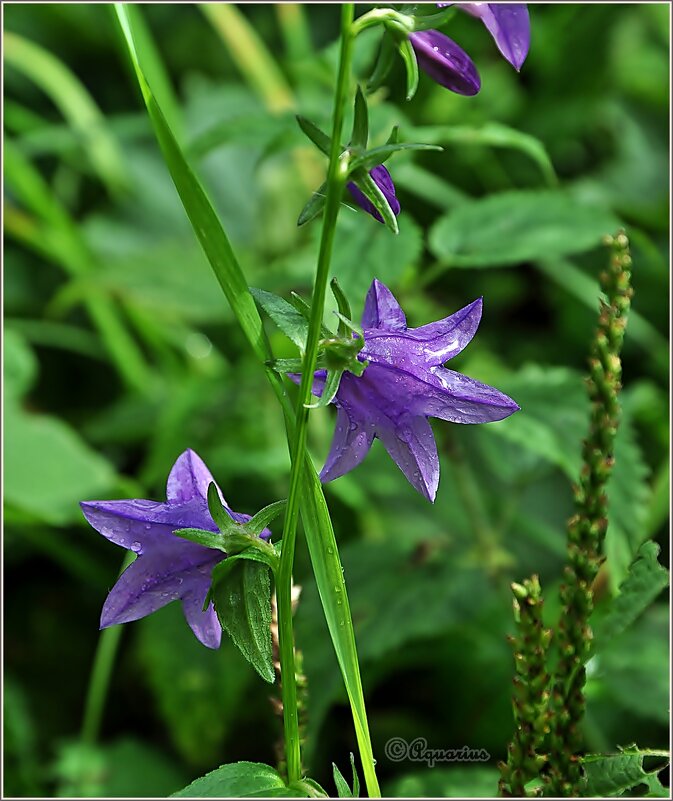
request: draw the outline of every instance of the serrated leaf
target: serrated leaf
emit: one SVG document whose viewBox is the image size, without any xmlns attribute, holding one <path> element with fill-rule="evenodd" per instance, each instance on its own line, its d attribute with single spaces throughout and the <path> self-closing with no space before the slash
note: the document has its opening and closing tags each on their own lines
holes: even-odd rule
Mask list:
<svg viewBox="0 0 673 801">
<path fill-rule="evenodd" d="M 331 138 L 326 134 L 311 121 L 301 115 L 297 115 L 296 119 L 301 129 L 305 134 L 325 155 L 330 156 L 331 144 Z"/>
<path fill-rule="evenodd" d="M 448 266 L 468 268 L 497 267 L 580 253 L 598 246 L 604 236 L 620 228 L 620 221 L 612 212 L 602 206 L 581 202 L 567 194 L 557 191 L 540 191 L 516 190 L 496 194 L 458 206 L 435 223 L 430 231 L 429 246 L 435 256 Z"/>
<path fill-rule="evenodd" d="M 238 559 L 232 557 L 221 564 L 222 569 L 216 580 L 214 570 L 211 594 L 218 617 L 222 626 L 245 657 L 265 681 L 273 683 L 275 678 L 272 653 L 272 643 L 270 630 L 271 620 L 271 589 L 268 565 L 260 563 L 256 556 L 240 554 Z"/>
<path fill-rule="evenodd" d="M 249 762 L 239 762 L 222 766 L 199 778 L 183 789 L 176 793 L 171 797 L 203 797 L 222 798 L 261 797 L 268 796 L 275 797 L 278 791 L 289 790 L 278 772 L 273 768 L 265 764 Z"/>
<path fill-rule="evenodd" d="M 608 610 L 592 626 L 596 643 L 595 649 L 600 650 L 601 642 L 608 642 L 628 628 L 650 605 L 669 584 L 669 572 L 657 561 L 660 548 L 654 541 L 648 541 L 641 546 L 635 560 L 631 565 L 627 577 L 620 587 L 618 595 L 610 603 Z"/>
<path fill-rule="evenodd" d="M 283 333 L 290 339 L 303 351 L 305 347 L 308 331 L 308 323 L 303 315 L 284 299 L 270 292 L 255 288 L 249 288 L 252 296 Z"/>
<path fill-rule="evenodd" d="M 583 780 L 582 795 L 590 797 L 611 797 L 620 796 L 627 791 L 644 783 L 655 797 L 668 797 L 657 775 L 668 765 L 670 756 L 667 751 L 641 750 L 634 746 L 630 746 L 617 755 L 587 755 L 581 760 L 585 775 Z M 660 757 L 663 764 L 649 771 L 645 770 L 643 763 L 644 757 Z"/>
</svg>

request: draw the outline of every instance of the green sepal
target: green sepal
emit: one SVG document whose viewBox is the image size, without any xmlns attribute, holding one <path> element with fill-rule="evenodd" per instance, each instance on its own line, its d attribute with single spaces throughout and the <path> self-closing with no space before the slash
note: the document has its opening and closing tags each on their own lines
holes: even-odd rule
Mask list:
<svg viewBox="0 0 673 801">
<path fill-rule="evenodd" d="M 302 210 L 297 220 L 297 226 L 300 227 L 314 219 L 323 209 L 326 201 L 326 183 L 324 182 L 312 195 Z"/>
<path fill-rule="evenodd" d="M 329 369 L 327 373 L 324 386 L 323 391 L 319 399 L 315 403 L 309 404 L 305 404 L 305 408 L 311 409 L 324 407 L 330 404 L 337 394 L 340 382 L 344 369 Z"/>
<path fill-rule="evenodd" d="M 329 157 L 331 149 L 331 138 L 326 134 L 312 122 L 301 115 L 297 115 L 296 119 L 301 129 L 304 133 L 316 146 L 322 152 Z"/>
<path fill-rule="evenodd" d="M 242 526 L 252 535 L 257 536 L 277 517 L 284 511 L 288 501 L 284 499 L 272 503 L 263 508 L 259 511 L 246 523 Z"/>
<path fill-rule="evenodd" d="M 210 482 L 208 486 L 207 495 L 207 503 L 210 514 L 214 522 L 222 532 L 228 529 L 233 520 L 225 508 L 220 498 L 217 486 L 214 482 Z"/>
<path fill-rule="evenodd" d="M 364 333 L 362 327 L 350 320 L 350 315 L 346 315 L 340 311 L 335 311 L 334 314 L 340 319 L 339 330 L 340 336 L 346 336 L 349 331 L 357 334 L 361 341 L 360 342 L 357 351 L 361 350 L 364 344 Z M 341 333 L 342 325 L 345 330 Z"/>
<path fill-rule="evenodd" d="M 418 65 L 414 49 L 409 38 L 401 39 L 397 44 L 397 48 L 405 64 L 407 79 L 407 92 L 406 97 L 407 101 L 411 100 L 414 96 L 418 87 L 419 77 Z"/>
<path fill-rule="evenodd" d="M 196 543 L 205 547 L 222 551 L 228 553 L 224 543 L 224 539 L 221 532 L 215 532 L 193 528 L 185 528 L 173 531 L 173 534 L 182 538 Z"/>
<path fill-rule="evenodd" d="M 351 174 L 351 178 L 374 206 L 381 216 L 385 224 L 394 234 L 398 234 L 399 230 L 396 217 L 383 193 L 370 175 L 368 171 L 363 168 L 359 168 Z"/>
<path fill-rule="evenodd" d="M 350 145 L 353 149 L 365 149 L 367 146 L 369 132 L 368 108 L 365 98 L 359 85 L 358 85 L 355 98 L 354 111 L 353 127 L 351 136 Z"/>
<path fill-rule="evenodd" d="M 340 314 L 349 319 L 352 317 L 351 308 L 349 302 L 340 286 L 335 276 L 330 283 L 331 290 L 335 298 Z M 340 322 L 338 332 L 340 336 L 346 336 L 348 330 L 344 322 Z"/>
<path fill-rule="evenodd" d="M 220 624 L 244 656 L 266 682 L 273 683 L 275 679 L 271 633 L 271 597 L 270 566 L 256 551 L 249 550 L 228 558 L 214 568 L 210 592 Z"/>
<path fill-rule="evenodd" d="M 391 69 L 394 61 L 395 49 L 395 42 L 391 33 L 387 29 L 382 38 L 377 60 L 374 69 L 367 83 L 366 89 L 370 94 L 381 86 Z"/>
<path fill-rule="evenodd" d="M 436 145 L 420 143 L 396 143 L 392 144 L 388 144 L 371 149 L 353 160 L 352 165 L 352 169 L 364 168 L 369 171 L 374 167 L 385 162 L 394 153 L 401 151 L 411 151 L 428 150 L 443 151 L 443 147 Z"/>
</svg>

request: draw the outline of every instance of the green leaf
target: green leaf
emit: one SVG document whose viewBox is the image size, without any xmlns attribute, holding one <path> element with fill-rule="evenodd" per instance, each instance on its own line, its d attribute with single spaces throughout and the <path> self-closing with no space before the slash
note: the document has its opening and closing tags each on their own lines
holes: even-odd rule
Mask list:
<svg viewBox="0 0 673 801">
<path fill-rule="evenodd" d="M 33 385 L 37 374 L 38 366 L 36 357 L 24 337 L 10 329 L 5 331 L 3 346 L 3 375 L 5 383 L 5 398 L 11 398 L 18 399 L 23 397 Z"/>
<path fill-rule="evenodd" d="M 353 127 L 351 136 L 350 145 L 355 148 L 366 149 L 369 137 L 369 131 L 368 110 L 366 101 L 360 86 L 358 85 L 355 98 Z"/>
<path fill-rule="evenodd" d="M 557 186 L 558 180 L 552 162 L 543 143 L 535 137 L 500 123 L 492 122 L 477 128 L 465 126 L 422 126 L 413 128 L 406 138 L 420 139 L 424 141 L 458 146 L 471 145 L 514 149 L 526 154 L 538 165 L 545 181 L 550 187 Z"/>
<path fill-rule="evenodd" d="M 580 202 L 565 192 L 517 190 L 500 193 L 465 203 L 438 220 L 430 230 L 429 245 L 433 253 L 445 266 L 471 268 L 497 267 L 570 255 L 591 249 L 600 244 L 604 235 L 614 232 L 621 226 L 618 218 L 604 207 Z"/>
<path fill-rule="evenodd" d="M 240 554 L 238 559 L 230 558 L 223 563 L 216 579 L 213 571 L 212 597 L 218 617 L 223 628 L 230 636 L 241 652 L 264 680 L 273 684 L 275 679 L 270 628 L 271 622 L 271 589 L 268 565 L 251 560 L 245 551 L 246 555 Z"/>
<path fill-rule="evenodd" d="M 649 791 L 648 795 L 656 797 L 668 797 L 668 793 L 659 781 L 658 774 L 669 764 L 670 758 L 669 752 L 649 749 L 640 749 L 635 745 L 622 749 L 621 753 L 611 755 L 589 754 L 582 758 L 582 765 L 585 773 L 581 795 L 591 797 L 617 797 L 642 784 L 646 785 Z M 660 764 L 651 770 L 646 770 L 643 763 L 646 757 L 657 757 Z"/>
<path fill-rule="evenodd" d="M 385 797 L 476 798 L 496 797 L 499 775 L 497 768 L 488 766 L 450 767 L 435 767 L 431 770 L 426 770 L 410 773 L 390 782 L 384 787 Z"/>
<path fill-rule="evenodd" d="M 165 161 L 193 228 L 238 321 L 259 360 L 263 362 L 271 357 L 261 318 L 227 237 L 208 198 L 199 181 L 189 166 L 167 122 L 145 77 L 134 42 L 133 27 L 123 4 L 116 3 L 115 8 L 127 47 L 155 134 L 164 156 Z"/>
<path fill-rule="evenodd" d="M 595 649 L 600 650 L 601 643 L 611 641 L 631 625 L 656 599 L 663 589 L 669 585 L 669 572 L 658 561 L 659 547 L 654 541 L 648 541 L 641 546 L 635 560 L 630 567 L 628 575 L 621 585 L 617 597 L 612 600 L 606 613 L 600 616 L 592 626 L 596 642 Z"/>
<path fill-rule="evenodd" d="M 215 770 L 197 779 L 183 789 L 176 793 L 171 797 L 204 797 L 221 798 L 262 797 L 267 796 L 276 797 L 278 791 L 282 791 L 288 789 L 284 781 L 277 771 L 266 764 L 249 762 L 240 762 L 221 766 Z"/>
<path fill-rule="evenodd" d="M 305 347 L 308 332 L 308 323 L 304 316 L 289 303 L 282 298 L 270 292 L 252 287 L 250 291 L 257 302 L 283 333 L 297 345 L 303 353 Z"/>
<path fill-rule="evenodd" d="M 441 151 L 444 149 L 438 145 L 418 143 L 392 143 L 371 149 L 362 155 L 353 160 L 350 167 L 354 170 L 360 167 L 369 170 L 378 165 L 382 164 L 390 158 L 394 153 L 404 151 Z"/>
<path fill-rule="evenodd" d="M 386 30 L 381 40 L 381 44 L 374 69 L 366 85 L 367 92 L 371 94 L 382 85 L 393 65 L 396 47 L 394 38 L 388 30 Z"/>
<path fill-rule="evenodd" d="M 78 741 L 68 741 L 60 746 L 54 770 L 59 780 L 58 795 L 80 797 L 165 797 L 184 784 L 187 778 L 184 771 L 177 766 L 174 759 L 143 742 L 133 738 L 124 738 L 100 746 L 88 745 Z"/>
<path fill-rule="evenodd" d="M 337 223 L 337 240 L 340 244 L 333 254 L 332 271 L 347 297 L 351 299 L 354 319 L 358 319 L 363 307 L 365 297 L 374 276 L 392 288 L 404 279 L 413 276 L 423 250 L 422 231 L 411 218 L 406 218 L 398 236 L 392 238 L 385 228 L 373 220 L 364 220 L 357 214 L 343 214 Z"/>
<path fill-rule="evenodd" d="M 125 166 L 119 146 L 109 129 L 104 116 L 87 90 L 77 77 L 62 61 L 39 45 L 7 30 L 3 37 L 5 66 L 18 70 L 49 96 L 77 135 L 90 162 L 104 183 L 114 192 L 125 186 Z"/>
<path fill-rule="evenodd" d="M 79 501 L 107 495 L 118 483 L 116 472 L 109 462 L 89 447 L 71 427 L 56 417 L 28 413 L 21 408 L 16 400 L 7 397 L 4 412 L 5 435 L 4 446 L 4 498 L 6 503 L 25 511 L 38 519 L 58 526 L 81 519 Z"/>
<path fill-rule="evenodd" d="M 297 115 L 296 119 L 301 129 L 305 134 L 323 153 L 329 157 L 331 148 L 331 138 L 326 134 L 312 122 L 301 115 Z"/>
<path fill-rule="evenodd" d="M 419 79 L 419 74 L 418 65 L 415 52 L 410 40 L 406 38 L 398 40 L 397 47 L 405 66 L 407 79 L 407 85 L 406 100 L 408 101 L 413 98 L 417 90 Z"/>
</svg>

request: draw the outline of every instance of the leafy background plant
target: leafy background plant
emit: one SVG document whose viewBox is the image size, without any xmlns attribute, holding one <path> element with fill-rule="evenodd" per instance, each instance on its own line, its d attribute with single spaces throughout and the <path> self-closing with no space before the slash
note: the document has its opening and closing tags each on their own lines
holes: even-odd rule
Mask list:
<svg viewBox="0 0 673 801">
<path fill-rule="evenodd" d="M 564 531 L 589 416 L 581 375 L 596 315 L 601 236 L 624 223 L 632 242 L 636 296 L 624 352 L 624 414 L 610 494 L 611 516 L 597 614 L 619 587 L 643 541 L 656 538 L 668 563 L 668 300 L 667 5 L 532 6 L 533 47 L 520 76 L 499 58 L 485 30 L 463 14 L 451 21 L 451 32 L 479 64 L 484 86 L 477 98 L 460 98 L 425 80 L 413 102 L 405 104 L 402 66 L 371 103 L 371 141 L 383 143 L 393 123 L 409 138 L 444 145 L 445 152 L 399 156 L 389 162 L 403 207 L 398 238 L 366 216 L 343 208 L 332 269 L 358 315 L 372 275 L 393 288 L 413 325 L 436 319 L 483 294 L 486 308 L 479 334 L 454 367 L 511 394 L 524 410 L 506 422 L 477 428 L 435 424 L 443 466 L 436 506 L 418 497 L 376 444 L 361 469 L 326 487 L 346 572 L 380 779 L 389 794 L 463 795 L 496 792 L 497 768 L 511 733 L 510 581 L 535 572 L 541 576 L 550 623 L 564 554 Z M 288 462 L 281 418 L 191 231 L 162 161 L 108 7 L 58 4 L 5 6 L 5 655 L 5 794 L 166 795 L 225 761 L 273 761 L 279 729 L 264 685 L 229 644 L 212 654 L 195 643 L 176 606 L 129 626 L 123 635 L 99 744 L 81 744 L 79 730 L 102 602 L 120 567 L 121 553 L 85 526 L 76 501 L 94 497 L 162 497 L 166 469 L 187 445 L 203 455 L 235 508 L 252 513 L 285 493 Z M 317 247 L 317 227 L 295 228 L 296 217 L 323 174 L 323 161 L 303 139 L 292 116 L 297 111 L 324 125 L 330 113 L 338 9 L 245 5 L 236 19 L 253 27 L 265 52 L 231 50 L 216 10 L 189 6 L 143 6 L 147 31 L 142 44 L 148 79 L 214 202 L 252 285 L 282 294 L 309 291 Z M 668 611 L 661 596 L 596 656 L 588 676 L 587 748 L 614 753 L 619 745 L 662 746 L 668 727 Z M 344 771 L 354 742 L 350 717 L 301 537 L 295 580 L 304 587 L 296 624 L 309 691 L 307 755 L 313 777 L 330 788 L 332 760 Z M 432 748 L 486 748 L 491 764 L 424 767 L 385 759 L 382 746 L 391 737 L 424 737 Z M 309 442 L 318 462 L 327 452 L 332 431 L 331 411 L 313 414 Z M 364 71 L 374 55 L 377 35 L 368 31 L 356 47 L 357 68 Z M 269 328 L 275 355 L 293 356 L 289 341 Z"/>
</svg>

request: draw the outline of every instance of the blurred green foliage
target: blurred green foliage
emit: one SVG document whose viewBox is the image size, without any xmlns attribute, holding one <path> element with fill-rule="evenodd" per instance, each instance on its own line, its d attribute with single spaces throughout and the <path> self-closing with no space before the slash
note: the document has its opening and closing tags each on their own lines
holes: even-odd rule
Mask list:
<svg viewBox="0 0 673 801">
<path fill-rule="evenodd" d="M 435 424 L 443 469 L 437 503 L 432 507 L 416 494 L 377 444 L 361 468 L 326 487 L 350 591 L 375 751 L 384 791 L 400 795 L 488 795 L 511 733 L 510 581 L 539 572 L 553 624 L 564 551 L 564 533 L 589 412 L 581 378 L 597 309 L 602 235 L 623 223 L 633 244 L 635 300 L 624 352 L 624 415 L 610 495 L 612 514 L 598 606 L 616 592 L 643 540 L 658 537 L 667 562 L 668 427 L 668 4 L 532 4 L 533 47 L 519 76 L 499 57 L 485 29 L 469 16 L 456 14 L 450 32 L 478 63 L 484 87 L 476 98 L 459 98 L 422 77 L 418 97 L 405 104 L 402 68 L 371 99 L 371 142 L 381 144 L 394 123 L 408 139 L 444 144 L 445 152 L 397 156 L 389 163 L 403 208 L 397 239 L 366 215 L 342 209 L 333 268 L 357 315 L 373 276 L 392 286 L 413 326 L 440 318 L 483 294 L 486 311 L 477 337 L 451 366 L 512 394 L 523 410 L 503 423 L 475 428 Z M 78 739 L 101 606 L 121 564 L 122 553 L 85 526 L 76 502 L 95 497 L 163 497 L 167 469 L 186 446 L 201 453 L 236 509 L 251 513 L 287 493 L 288 461 L 281 417 L 188 224 L 156 145 L 120 42 L 110 6 L 24 3 L 5 6 L 5 658 L 5 794 L 166 795 L 221 763 L 245 759 L 272 763 L 279 730 L 265 686 L 228 642 L 215 654 L 197 645 L 175 605 L 127 628 L 113 674 L 100 745 L 83 745 Z M 324 161 L 301 136 L 292 114 L 299 111 L 324 126 L 330 114 L 337 8 L 245 4 L 241 11 L 271 55 L 266 59 L 230 50 L 211 17 L 194 5 L 143 5 L 148 78 L 207 188 L 252 285 L 285 295 L 310 292 L 319 228 L 296 229 L 296 216 L 321 180 Z M 668 612 L 661 598 L 597 658 L 590 672 L 586 745 L 590 751 L 614 751 L 618 745 L 661 746 L 668 734 Z M 304 588 L 296 625 L 310 692 L 306 754 L 313 777 L 331 789 L 331 762 L 346 766 L 355 737 L 305 551 L 300 546 L 295 580 Z M 486 748 L 491 765 L 425 768 L 383 757 L 386 740 L 424 736 L 431 748 Z M 319 464 L 330 447 L 332 412 L 313 414 L 309 442 Z M 377 34 L 369 31 L 357 45 L 357 65 L 363 77 L 375 53 Z M 268 329 L 278 358 L 294 356 L 288 340 Z"/>
</svg>

